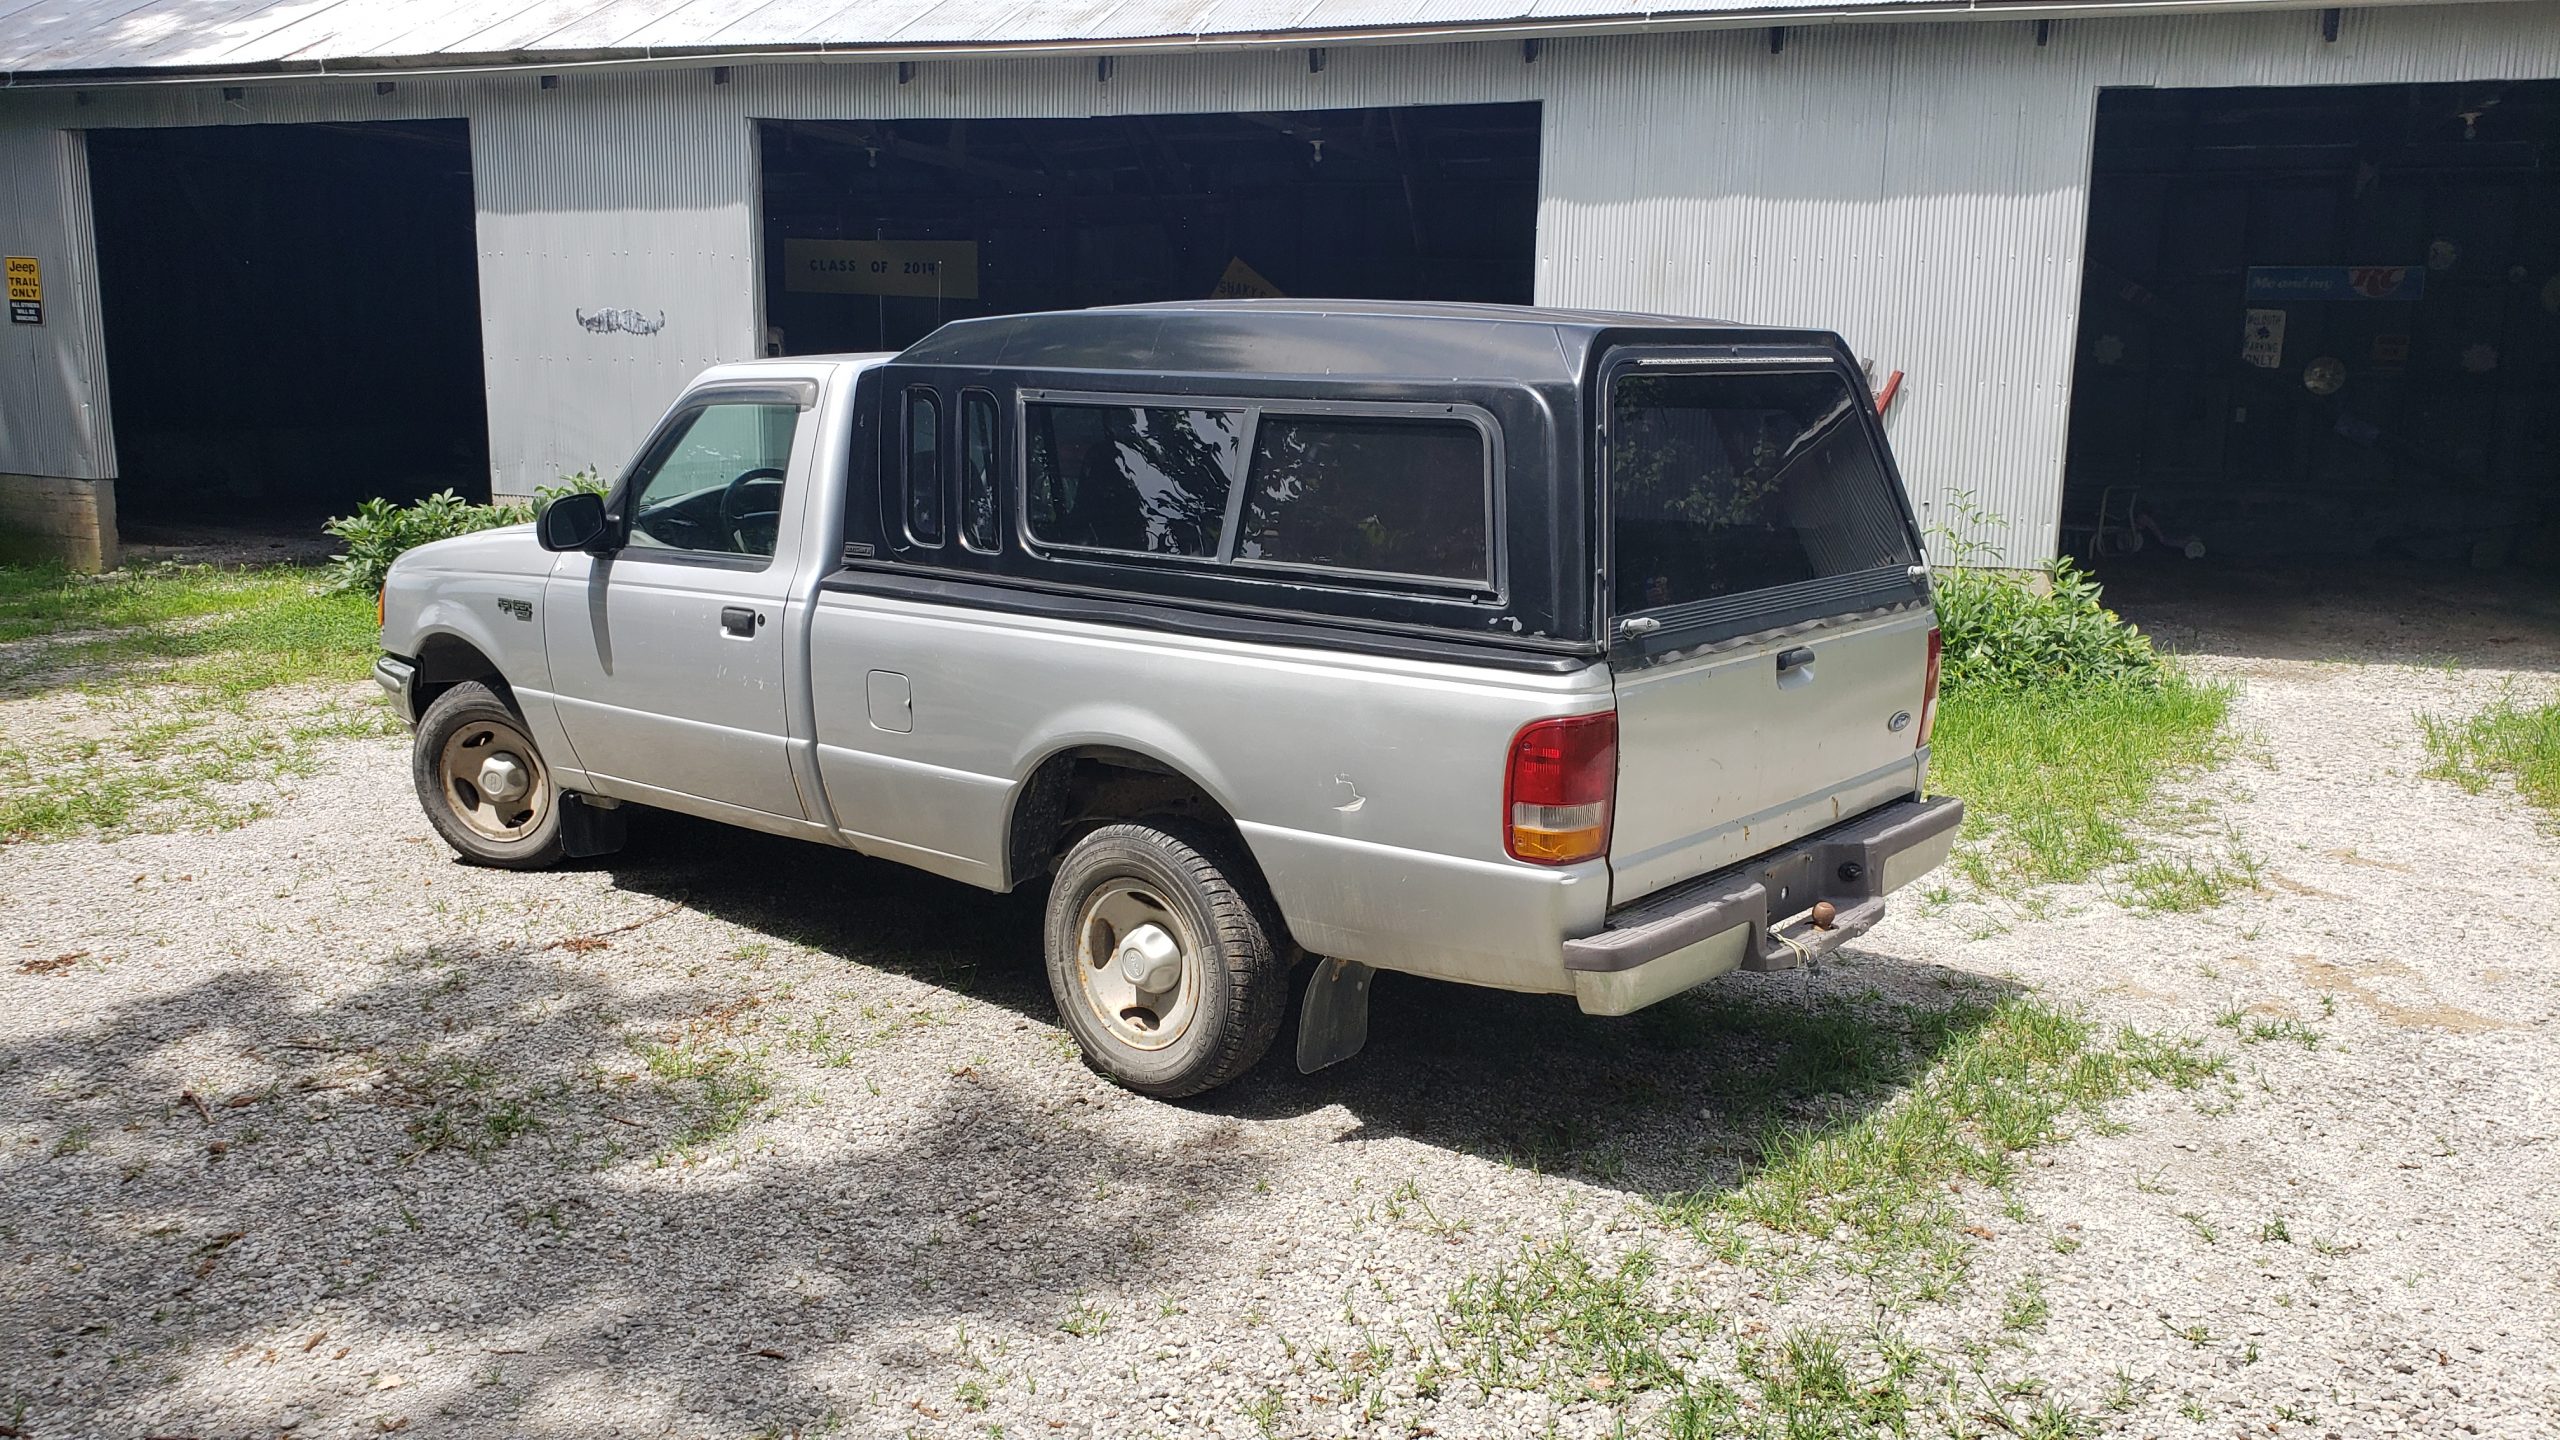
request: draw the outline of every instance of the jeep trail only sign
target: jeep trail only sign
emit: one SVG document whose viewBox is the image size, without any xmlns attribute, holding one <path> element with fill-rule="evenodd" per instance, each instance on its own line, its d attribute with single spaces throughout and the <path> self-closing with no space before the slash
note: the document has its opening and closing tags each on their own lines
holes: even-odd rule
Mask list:
<svg viewBox="0 0 2560 1440">
<path fill-rule="evenodd" d="M 37 258 L 25 256 L 10 256 L 5 258 L 5 272 L 10 321 L 19 324 L 42 324 L 42 291 L 40 266 Z"/>
</svg>

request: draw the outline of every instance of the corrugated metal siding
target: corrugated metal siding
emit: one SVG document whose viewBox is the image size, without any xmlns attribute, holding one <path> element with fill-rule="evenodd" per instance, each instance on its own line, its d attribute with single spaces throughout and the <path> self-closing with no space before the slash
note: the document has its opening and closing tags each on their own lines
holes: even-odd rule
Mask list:
<svg viewBox="0 0 2560 1440">
<path fill-rule="evenodd" d="M 0 254 L 34 256 L 41 265 L 44 322 L 40 325 L 0 324 L 0 472 L 86 479 L 110 478 L 116 471 L 96 293 L 89 185 L 84 142 L 76 131 L 0 127 Z"/>
<path fill-rule="evenodd" d="M 516 493 L 583 466 L 617 467 L 683 380 L 704 363 L 754 354 L 758 339 L 753 117 L 1033 116 L 1243 110 L 1526 99 L 1544 102 L 1537 298 L 1548 303 L 1663 310 L 1840 329 L 1877 370 L 1908 372 L 1889 427 L 1925 514 L 1944 523 L 1962 493 L 2006 520 L 1988 539 L 2011 564 L 2050 554 L 2059 501 L 2096 91 L 2103 87 L 2345 83 L 2560 76 L 2560 3 L 2349 11 L 2335 45 L 2307 12 L 2057 23 L 2040 49 L 2027 22 L 1802 29 L 1774 56 L 1759 32 L 1556 42 L 1532 65 L 1510 44 L 1351 47 L 1313 75 L 1297 51 L 1128 56 L 1100 83 L 1091 59 L 928 62 L 902 87 L 887 64 L 763 64 L 717 87 L 701 69 L 644 75 L 569 73 L 549 92 L 527 75 L 403 80 L 394 96 L 374 96 L 369 81 L 277 82 L 225 103 L 214 85 L 99 91 L 79 109 L 67 95 L 0 95 L 0 184 L 59 193 L 59 128 L 110 124 L 212 124 L 462 115 L 472 119 L 493 452 L 499 488 Z M 27 377 L 83 375 L 95 365 L 95 339 L 49 324 L 38 338 L 0 333 L 0 469 L 28 469 L 26 435 L 75 429 L 63 410 L 96 385 Z M 576 314 L 609 307 L 667 319 L 656 335 L 588 332 Z M 14 204 L 0 226 L 68 245 L 59 209 Z M 827 0 L 775 0 L 731 25 L 785 24 L 826 8 Z M 48 265 L 49 306 L 74 273 Z M 23 423 L 28 403 L 56 413 Z"/>
<path fill-rule="evenodd" d="M 521 495 L 580 468 L 615 472 L 686 380 L 710 364 L 758 354 L 755 156 L 751 124 L 731 106 L 707 104 L 701 75 L 611 81 L 566 79 L 559 91 L 519 85 L 473 108 L 473 177 L 479 210 L 480 282 L 495 489 Z M 636 312 L 655 332 L 591 331 L 580 320 L 607 310 Z"/>
</svg>

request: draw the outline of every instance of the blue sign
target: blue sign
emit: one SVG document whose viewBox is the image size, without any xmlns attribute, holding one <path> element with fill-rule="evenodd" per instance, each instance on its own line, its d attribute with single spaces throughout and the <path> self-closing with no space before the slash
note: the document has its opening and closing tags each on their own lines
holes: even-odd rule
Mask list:
<svg viewBox="0 0 2560 1440">
<path fill-rule="evenodd" d="M 2246 298 L 2253 303 L 2300 301 L 2347 300 L 2415 301 L 2424 295 L 2426 270 L 2416 266 L 2276 266 L 2249 268 L 2246 278 Z"/>
</svg>

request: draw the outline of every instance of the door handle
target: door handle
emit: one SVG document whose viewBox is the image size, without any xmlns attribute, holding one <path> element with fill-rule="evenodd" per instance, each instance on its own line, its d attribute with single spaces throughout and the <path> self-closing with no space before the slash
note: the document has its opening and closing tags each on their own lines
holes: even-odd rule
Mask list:
<svg viewBox="0 0 2560 1440">
<path fill-rule="evenodd" d="M 1777 672 L 1782 676 L 1814 664 L 1816 653 L 1810 647 L 1794 647 L 1778 653 L 1775 660 Z"/>
<path fill-rule="evenodd" d="M 739 637 L 752 637 L 765 618 L 751 607 L 729 606 L 721 610 L 721 627 L 726 634 Z"/>
</svg>

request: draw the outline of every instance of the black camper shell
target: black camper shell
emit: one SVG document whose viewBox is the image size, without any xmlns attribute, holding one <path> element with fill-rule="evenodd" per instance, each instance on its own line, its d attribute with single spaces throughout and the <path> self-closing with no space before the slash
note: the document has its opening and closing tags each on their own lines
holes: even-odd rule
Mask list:
<svg viewBox="0 0 2560 1440">
<path fill-rule="evenodd" d="M 841 569 L 823 583 L 834 588 L 1195 633 L 1561 670 L 1613 651 L 1628 658 L 1835 614 L 1927 602 L 1913 525 L 1862 374 L 1838 335 L 1655 316 L 1480 305 L 1283 300 L 1176 303 L 976 319 L 950 323 L 862 378 Z M 1909 541 L 1884 563 L 1711 603 L 1668 607 L 1652 623 L 1622 624 L 1609 577 L 1608 394 L 1616 376 L 1637 372 L 1831 372 L 1858 403 L 1836 423 L 1854 428 L 1890 480 L 1892 518 Z M 1482 518 L 1441 505 L 1429 574 L 1253 556 L 1236 537 L 1256 473 L 1305 427 L 1389 436 L 1401 425 L 1437 455 L 1462 454 L 1465 429 L 1481 438 Z M 1115 435 L 1121 454 L 1183 449 L 1196 470 L 1228 475 L 1223 518 L 1216 481 L 1148 497 L 1154 549 L 1097 545 L 1047 490 L 1076 485 L 1061 420 L 1080 435 Z M 1481 525 L 1482 566 L 1455 562 L 1478 537 L 1468 526 Z"/>
</svg>

